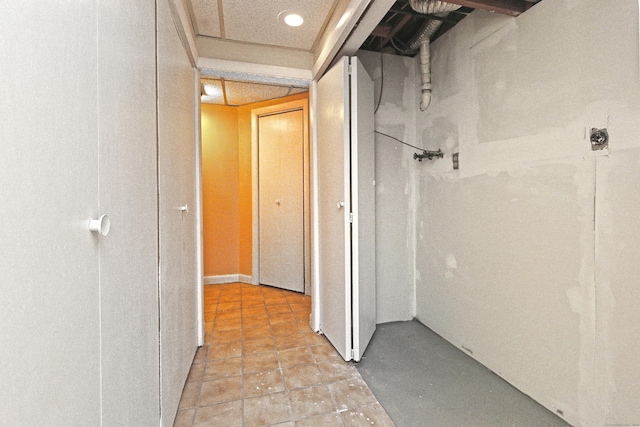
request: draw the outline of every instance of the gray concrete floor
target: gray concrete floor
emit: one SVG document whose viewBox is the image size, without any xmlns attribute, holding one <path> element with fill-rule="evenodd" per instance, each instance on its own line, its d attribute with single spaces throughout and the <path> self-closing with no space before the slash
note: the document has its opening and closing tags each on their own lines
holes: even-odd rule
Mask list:
<svg viewBox="0 0 640 427">
<path fill-rule="evenodd" d="M 534 427 L 569 426 L 564 421 L 521 392 L 417 321 L 380 324 L 360 363 L 356 367 L 378 400 L 398 427 L 460 427 L 464 426 L 483 427 L 515 426 L 520 427 Z"/>
</svg>

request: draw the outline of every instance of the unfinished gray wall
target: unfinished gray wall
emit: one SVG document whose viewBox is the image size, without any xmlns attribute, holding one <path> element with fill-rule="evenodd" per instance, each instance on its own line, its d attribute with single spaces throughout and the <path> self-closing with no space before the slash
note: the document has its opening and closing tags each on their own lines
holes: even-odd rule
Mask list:
<svg viewBox="0 0 640 427">
<path fill-rule="evenodd" d="M 413 150 L 387 137 L 375 134 L 376 222 L 376 247 L 377 323 L 412 319 L 415 312 L 414 285 L 415 237 L 415 176 L 411 174 Z M 359 51 L 357 55 L 374 82 L 376 106 L 380 100 L 378 109 L 375 115 L 375 125 L 377 130 L 414 145 L 416 136 L 414 107 L 418 96 L 413 89 L 416 71 L 413 59 L 384 54 L 383 62 L 384 68 L 384 83 L 380 97 L 382 71 L 380 54 L 367 51 Z"/>
<path fill-rule="evenodd" d="M 443 150 L 446 158 L 421 164 L 412 170 L 417 175 L 416 312 L 418 319 L 575 426 L 588 426 L 640 424 L 640 369 L 636 359 L 640 348 L 639 272 L 640 152 L 638 61 L 638 2 L 626 0 L 610 5 L 597 0 L 546 0 L 515 19 L 476 10 L 432 46 L 434 100 L 427 112 L 420 112 L 417 105 L 416 145 Z M 592 153 L 587 133 L 591 127 L 609 129 L 611 149 Z M 451 155 L 459 151 L 461 169 L 453 171 Z M 395 217 L 379 215 L 380 222 L 395 221 Z M 414 92 L 419 93 L 419 81 L 414 81 Z"/>
</svg>

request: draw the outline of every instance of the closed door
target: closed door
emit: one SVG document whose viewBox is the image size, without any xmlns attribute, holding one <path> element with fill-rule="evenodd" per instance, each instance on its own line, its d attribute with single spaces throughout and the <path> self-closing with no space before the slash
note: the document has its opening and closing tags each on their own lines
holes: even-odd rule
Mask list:
<svg viewBox="0 0 640 427">
<path fill-rule="evenodd" d="M 99 239 L 88 230 L 88 220 L 98 215 L 99 200 L 97 122 L 97 65 L 94 59 L 97 34 L 95 26 L 96 6 L 95 2 L 42 2 L 37 13 L 20 2 L 1 2 L 0 7 L 0 54 L 3 64 L 0 68 L 0 78 L 6 83 L 0 91 L 0 219 L 0 337 L 0 379 L 0 425 L 75 425 L 80 418 L 87 425 L 100 425 L 100 394 Z"/>
<path fill-rule="evenodd" d="M 345 360 L 360 360 L 375 330 L 376 322 L 375 287 L 375 230 L 373 84 L 367 73 L 357 59 L 344 57 L 318 81 L 318 197 L 319 251 L 319 268 L 320 328 Z"/>
<path fill-rule="evenodd" d="M 158 364 L 157 229 L 155 78 L 148 78 L 155 68 L 155 2 L 79 2 L 51 1 L 40 4 L 39 14 L 17 2 L 3 2 L 0 6 L 2 80 L 9 82 L 0 96 L 0 182 L 4 183 L 0 192 L 0 278 L 0 335 L 4 341 L 0 349 L 0 403 L 0 425 L 157 425 L 159 420 Z M 112 225 L 106 237 L 88 229 L 89 221 L 107 213 Z"/>
<path fill-rule="evenodd" d="M 157 3 L 158 29 L 157 39 L 158 47 L 158 175 L 159 201 L 158 205 L 160 273 L 160 386 L 162 426 L 171 426 L 178 408 L 181 395 L 197 346 L 197 319 L 196 315 L 198 284 L 196 272 L 195 194 L 194 189 L 195 176 L 194 111 L 194 76 L 190 61 L 175 28 L 169 2 L 162 1 Z"/>
<path fill-rule="evenodd" d="M 281 288 L 300 292 L 304 292 L 304 148 L 303 109 L 268 115 L 260 116 L 258 122 L 259 190 L 259 249 L 260 283 Z"/>
</svg>

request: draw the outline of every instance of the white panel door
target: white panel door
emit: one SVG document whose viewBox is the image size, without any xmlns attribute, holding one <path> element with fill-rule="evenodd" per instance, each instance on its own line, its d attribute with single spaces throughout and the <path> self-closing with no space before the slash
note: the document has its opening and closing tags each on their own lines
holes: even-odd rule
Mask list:
<svg viewBox="0 0 640 427">
<path fill-rule="evenodd" d="M 51 1 L 38 2 L 37 8 L 15 1 L 0 1 L 0 79 L 3 83 L 0 92 L 0 335 L 0 426 L 69 425 L 100 425 L 100 396 L 99 237 L 88 231 L 88 219 L 99 216 L 98 175 L 96 28 L 96 2 Z"/>
<path fill-rule="evenodd" d="M 260 283 L 298 292 L 304 292 L 304 159 L 303 110 L 296 110 L 270 115 L 260 116 L 258 121 L 259 181 L 259 247 Z"/>
<path fill-rule="evenodd" d="M 319 266 L 320 328 L 345 360 L 360 359 L 375 330 L 375 222 L 373 110 L 373 83 L 356 58 L 344 57 L 318 81 L 318 161 Z"/>
<path fill-rule="evenodd" d="M 176 30 L 168 2 L 160 0 L 157 4 L 158 82 L 158 174 L 159 196 L 158 210 L 159 220 L 160 288 L 160 388 L 162 425 L 169 426 L 173 424 L 181 395 L 197 346 L 197 301 L 198 281 L 196 277 L 196 229 L 194 209 L 195 203 L 195 118 L 193 70 L 186 52 Z"/>
<path fill-rule="evenodd" d="M 344 57 L 319 80 L 317 86 L 317 95 L 318 117 L 317 130 L 318 138 L 317 149 L 319 253 L 319 267 L 320 329 L 346 361 L 351 359 L 352 340 L 351 331 L 352 318 L 351 293 L 351 254 L 349 214 L 351 209 L 349 176 L 350 172 L 349 89 L 348 58 Z"/>
<path fill-rule="evenodd" d="M 110 216 L 112 225 L 109 234 L 101 240 L 100 264 L 101 361 L 102 367 L 103 425 L 159 425 L 158 293 L 157 180 L 155 58 L 155 0 L 99 2 L 98 27 L 98 96 L 100 156 L 100 211 Z"/>
<path fill-rule="evenodd" d="M 353 216 L 352 233 L 354 237 L 352 241 L 353 283 L 352 293 L 353 297 L 353 339 L 354 361 L 360 360 L 376 329 L 375 242 L 375 161 L 374 114 L 374 88 L 372 80 L 358 59 L 353 57 L 351 61 L 351 152 L 352 208 Z"/>
</svg>

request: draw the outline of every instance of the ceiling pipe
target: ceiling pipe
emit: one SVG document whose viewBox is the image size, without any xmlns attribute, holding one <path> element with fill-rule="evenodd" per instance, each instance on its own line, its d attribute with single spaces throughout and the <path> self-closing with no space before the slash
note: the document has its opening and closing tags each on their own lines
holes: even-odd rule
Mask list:
<svg viewBox="0 0 640 427">
<path fill-rule="evenodd" d="M 442 25 L 442 21 L 434 19 L 428 19 L 418 32 L 408 43 L 408 48 L 400 51 L 400 53 L 405 54 L 415 53 L 419 48 L 422 86 L 421 87 L 422 98 L 420 104 L 420 110 L 425 111 L 431 103 L 431 87 L 430 52 L 430 39 L 440 27 Z M 451 12 L 460 8 L 461 6 L 437 0 L 409 0 L 411 7 L 417 12 L 423 14 L 435 15 L 441 17 L 445 17 Z"/>
</svg>

